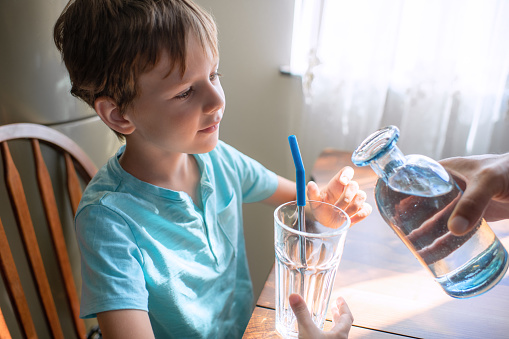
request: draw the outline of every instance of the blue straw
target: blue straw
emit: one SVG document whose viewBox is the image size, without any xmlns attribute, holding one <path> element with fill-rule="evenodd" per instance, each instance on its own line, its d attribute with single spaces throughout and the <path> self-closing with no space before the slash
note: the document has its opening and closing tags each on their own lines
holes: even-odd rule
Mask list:
<svg viewBox="0 0 509 339">
<path fill-rule="evenodd" d="M 288 138 L 296 170 L 296 179 L 297 201 L 297 206 L 306 206 L 305 187 L 305 169 L 302 160 L 297 140 L 295 135 L 290 135 Z"/>
<path fill-rule="evenodd" d="M 297 226 L 299 231 L 305 232 L 305 206 L 306 202 L 305 191 L 305 171 L 296 137 L 295 135 L 290 135 L 288 138 L 296 170 L 296 180 L 297 202 Z M 306 245 L 304 237 L 299 235 L 299 247 L 301 266 L 299 269 L 300 275 L 300 286 L 299 291 L 301 296 L 305 299 L 305 272 L 307 267 L 306 252 Z"/>
</svg>

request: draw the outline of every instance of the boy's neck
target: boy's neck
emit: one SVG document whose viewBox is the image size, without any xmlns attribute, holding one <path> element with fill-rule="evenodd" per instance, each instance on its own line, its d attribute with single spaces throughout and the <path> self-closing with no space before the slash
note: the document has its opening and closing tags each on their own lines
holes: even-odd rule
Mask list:
<svg viewBox="0 0 509 339">
<path fill-rule="evenodd" d="M 197 206 L 201 207 L 201 199 L 198 194 L 199 190 L 198 186 L 201 176 L 197 162 L 194 156 L 190 154 L 182 153 L 160 154 L 156 155 L 149 152 L 138 152 L 134 151 L 126 145 L 125 150 L 119 160 L 120 164 L 124 170 L 138 179 L 153 185 L 177 191 L 183 191 L 189 195 Z"/>
</svg>

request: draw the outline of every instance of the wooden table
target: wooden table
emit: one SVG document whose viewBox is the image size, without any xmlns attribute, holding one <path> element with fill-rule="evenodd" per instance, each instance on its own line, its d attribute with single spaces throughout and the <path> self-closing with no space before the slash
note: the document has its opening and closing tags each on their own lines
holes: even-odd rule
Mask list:
<svg viewBox="0 0 509 339">
<path fill-rule="evenodd" d="M 368 196 L 368 201 L 374 208 L 373 212 L 367 219 L 351 228 L 348 233 L 345 247 L 332 295 L 332 300 L 339 296 L 344 296 L 355 318 L 349 338 L 476 338 L 509 338 L 509 273 L 505 275 L 502 281 L 487 293 L 470 299 L 454 299 L 446 294 L 382 219 L 375 205 L 373 193 L 376 176 L 369 167 L 357 168 L 351 164 L 349 153 L 328 149 L 321 154 L 312 171 L 312 177 L 320 185 L 325 185 L 339 169 L 346 165 L 354 167 L 356 172 L 355 179 Z M 280 338 L 275 328 L 275 310 L 274 269 L 271 270 L 243 338 Z M 509 248 L 509 220 L 489 224 L 508 250 Z M 326 328 L 330 328 L 331 322 L 327 321 Z M 326 318 L 331 319 L 330 312 Z"/>
</svg>

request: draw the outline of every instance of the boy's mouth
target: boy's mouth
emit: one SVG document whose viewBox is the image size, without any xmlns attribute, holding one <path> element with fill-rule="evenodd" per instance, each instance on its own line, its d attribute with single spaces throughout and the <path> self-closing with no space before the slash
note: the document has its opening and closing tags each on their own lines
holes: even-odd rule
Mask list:
<svg viewBox="0 0 509 339">
<path fill-rule="evenodd" d="M 219 129 L 219 126 L 222 119 L 222 112 L 218 112 L 217 116 L 211 121 L 209 122 L 212 124 L 207 127 L 198 131 L 198 132 L 207 133 L 213 133 Z"/>
<path fill-rule="evenodd" d="M 204 129 L 200 130 L 199 131 L 199 132 L 208 133 L 212 133 L 218 130 L 220 122 L 219 121 L 213 125 L 210 126 Z"/>
</svg>

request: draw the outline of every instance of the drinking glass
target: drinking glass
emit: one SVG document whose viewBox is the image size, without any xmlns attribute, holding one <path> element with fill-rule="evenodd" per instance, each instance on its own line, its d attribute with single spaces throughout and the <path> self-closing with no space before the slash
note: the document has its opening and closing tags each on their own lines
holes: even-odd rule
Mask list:
<svg viewBox="0 0 509 339">
<path fill-rule="evenodd" d="M 348 229 L 350 225 L 350 218 L 344 211 L 334 205 L 317 201 L 307 201 L 305 207 L 298 206 L 296 201 L 280 205 L 274 212 L 275 230 L 275 260 L 276 330 L 286 338 L 298 337 L 298 327 L 296 319 L 289 303 L 289 296 L 294 293 L 300 294 L 305 301 L 316 326 L 323 329 L 326 314 L 339 263 L 341 258 Z"/>
</svg>

